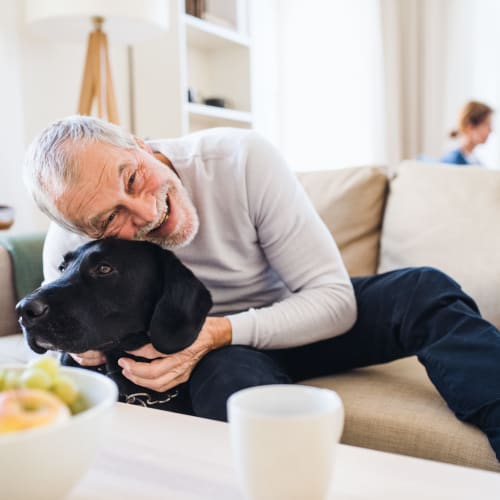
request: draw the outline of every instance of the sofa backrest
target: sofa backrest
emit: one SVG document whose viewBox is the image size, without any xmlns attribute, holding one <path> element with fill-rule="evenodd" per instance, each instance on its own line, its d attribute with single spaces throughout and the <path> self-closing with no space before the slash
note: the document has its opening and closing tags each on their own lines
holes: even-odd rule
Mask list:
<svg viewBox="0 0 500 500">
<path fill-rule="evenodd" d="M 405 161 L 398 167 L 391 182 L 382 231 L 379 272 L 410 266 L 433 266 L 445 272 L 462 285 L 463 289 L 475 299 L 483 315 L 500 328 L 500 172 L 479 167 L 462 167 L 425 164 L 413 161 Z"/>
<path fill-rule="evenodd" d="M 343 169 L 308 172 L 298 172 L 298 177 L 311 199 L 314 206 L 336 240 L 350 276 L 357 276 L 375 274 L 378 263 L 381 226 L 387 191 L 388 181 L 386 169 L 381 167 L 352 167 Z"/>
<path fill-rule="evenodd" d="M 311 199 L 313 204 L 335 239 L 351 276 L 367 275 L 408 266 L 434 266 L 449 274 L 475 299 L 485 317 L 500 327 L 500 230 L 497 225 L 500 220 L 500 172 L 477 167 L 461 167 L 425 164 L 408 160 L 400 165 L 389 182 L 386 169 L 382 167 L 351 167 L 346 169 L 297 173 L 298 177 Z M 14 311 L 16 300 L 12 263 L 7 251 L 0 246 L 0 335 L 10 334 L 19 331 Z"/>
</svg>

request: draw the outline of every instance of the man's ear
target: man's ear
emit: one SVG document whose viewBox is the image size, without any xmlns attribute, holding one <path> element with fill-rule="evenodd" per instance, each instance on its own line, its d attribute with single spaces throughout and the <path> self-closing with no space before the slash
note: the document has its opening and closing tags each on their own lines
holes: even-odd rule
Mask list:
<svg viewBox="0 0 500 500">
<path fill-rule="evenodd" d="M 204 285 L 194 275 L 190 270 L 181 263 L 173 253 L 157 248 L 162 254 L 163 292 L 156 305 L 150 325 L 150 335 L 152 344 L 157 350 L 166 354 L 173 353 L 188 347 L 197 337 L 212 306 L 212 301 L 210 293 Z"/>
</svg>

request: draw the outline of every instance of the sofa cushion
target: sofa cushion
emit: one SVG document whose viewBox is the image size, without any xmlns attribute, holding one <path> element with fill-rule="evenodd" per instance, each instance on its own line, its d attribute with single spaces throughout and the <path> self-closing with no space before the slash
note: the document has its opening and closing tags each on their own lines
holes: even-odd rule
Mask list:
<svg viewBox="0 0 500 500">
<path fill-rule="evenodd" d="M 462 167 L 424 164 L 408 160 L 400 165 L 390 183 L 390 192 L 387 203 L 382 230 L 379 272 L 410 266 L 433 266 L 445 272 L 462 285 L 463 289 L 475 299 L 483 315 L 500 328 L 500 232 L 498 225 L 500 218 L 500 172 L 478 167 Z"/>
<path fill-rule="evenodd" d="M 377 267 L 382 214 L 384 208 L 388 181 L 385 168 L 377 167 L 356 167 L 344 169 L 309 172 L 299 172 L 298 177 L 311 199 L 313 204 L 337 242 L 348 271 L 351 276 L 374 274 Z"/>
<path fill-rule="evenodd" d="M 0 246 L 0 332 L 0 336 L 7 335 L 20 331 L 15 312 L 16 297 L 11 259 L 9 253 L 4 247 Z"/>
<path fill-rule="evenodd" d="M 309 380 L 305 384 L 329 388 L 336 391 L 342 399 L 345 407 L 345 423 L 342 442 L 347 444 L 489 470 L 500 472 L 500 465 L 485 435 L 473 425 L 463 423 L 456 418 L 427 377 L 424 367 L 417 361 L 416 356 L 386 364 L 359 369 L 342 374 Z"/>
</svg>

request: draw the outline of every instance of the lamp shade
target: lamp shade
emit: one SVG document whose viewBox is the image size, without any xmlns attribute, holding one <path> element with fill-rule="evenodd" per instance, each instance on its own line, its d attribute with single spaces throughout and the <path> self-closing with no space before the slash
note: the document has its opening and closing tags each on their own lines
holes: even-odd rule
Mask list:
<svg viewBox="0 0 500 500">
<path fill-rule="evenodd" d="M 96 16 L 104 18 L 106 32 L 111 42 L 120 42 L 128 44 L 156 37 L 168 29 L 168 17 L 167 0 L 25 0 L 26 20 L 34 34 L 49 38 L 79 42 L 85 39 L 91 26 L 90 19 Z"/>
</svg>

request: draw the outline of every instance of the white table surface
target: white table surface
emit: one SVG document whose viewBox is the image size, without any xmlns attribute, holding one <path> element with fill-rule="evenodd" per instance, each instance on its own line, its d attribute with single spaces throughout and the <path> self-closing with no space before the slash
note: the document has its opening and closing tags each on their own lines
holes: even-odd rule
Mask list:
<svg viewBox="0 0 500 500">
<path fill-rule="evenodd" d="M 224 423 L 117 403 L 115 417 L 110 433 L 91 468 L 68 496 L 69 500 L 149 500 L 158 499 L 187 500 L 198 499 L 231 500 L 243 499 L 236 482 L 231 459 L 228 426 Z M 339 444 L 335 474 L 334 499 L 339 500 L 397 500 L 427 499 L 452 500 L 500 500 L 500 474 Z"/>
</svg>

